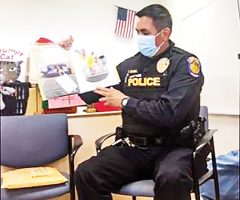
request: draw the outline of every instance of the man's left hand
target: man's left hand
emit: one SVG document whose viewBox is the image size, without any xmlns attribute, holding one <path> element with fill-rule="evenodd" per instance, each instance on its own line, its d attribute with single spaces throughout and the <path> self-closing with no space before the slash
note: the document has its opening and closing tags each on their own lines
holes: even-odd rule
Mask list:
<svg viewBox="0 0 240 200">
<path fill-rule="evenodd" d="M 104 105 L 114 106 L 118 107 L 122 107 L 121 106 L 122 99 L 128 97 L 120 91 L 115 89 L 112 86 L 111 88 L 97 87 L 95 91 L 94 92 L 98 94 L 104 96 L 98 100 L 101 101 L 105 101 Z"/>
</svg>

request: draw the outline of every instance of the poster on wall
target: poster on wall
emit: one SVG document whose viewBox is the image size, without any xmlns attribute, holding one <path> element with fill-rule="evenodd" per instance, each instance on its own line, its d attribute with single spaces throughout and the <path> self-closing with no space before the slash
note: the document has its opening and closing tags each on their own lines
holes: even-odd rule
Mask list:
<svg viewBox="0 0 240 200">
<path fill-rule="evenodd" d="M 26 79 L 26 66 L 25 68 L 26 62 L 26 56 L 22 50 L 15 48 L 11 48 L 7 47 L 5 48 L 0 48 L 0 66 L 1 82 L 6 82 L 4 83 L 11 82 L 20 81 L 24 82 Z"/>
</svg>

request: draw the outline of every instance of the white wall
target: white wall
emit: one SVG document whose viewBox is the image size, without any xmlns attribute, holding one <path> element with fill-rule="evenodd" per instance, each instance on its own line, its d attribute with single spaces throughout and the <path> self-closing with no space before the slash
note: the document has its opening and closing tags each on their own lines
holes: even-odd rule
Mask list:
<svg viewBox="0 0 240 200">
<path fill-rule="evenodd" d="M 216 115 L 210 115 L 209 118 L 209 127 L 212 129 L 217 129 L 217 132 L 215 132 L 214 137 L 216 155 L 221 155 L 226 154 L 232 150 L 239 149 L 239 117 L 237 116 Z"/>
<path fill-rule="evenodd" d="M 175 22 L 172 36 L 177 46 L 181 47 L 195 54 L 201 59 L 202 69 L 205 75 L 205 82 L 202 94 L 202 104 L 208 105 L 210 113 L 219 114 L 239 115 L 239 87 L 240 61 L 237 56 L 240 52 L 240 27 L 239 14 L 237 0 L 180 0 L 182 1 L 174 0 L 160 0 L 160 2 L 168 7 L 172 14 L 174 22 Z"/>
</svg>

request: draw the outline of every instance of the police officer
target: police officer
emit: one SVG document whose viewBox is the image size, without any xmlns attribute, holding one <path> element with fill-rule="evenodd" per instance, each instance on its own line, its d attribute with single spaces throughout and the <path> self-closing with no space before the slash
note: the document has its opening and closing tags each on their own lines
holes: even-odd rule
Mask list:
<svg viewBox="0 0 240 200">
<path fill-rule="evenodd" d="M 122 128 L 124 136 L 129 138 L 131 145 L 119 146 L 111 146 L 104 149 L 96 156 L 94 156 L 80 164 L 76 170 L 75 181 L 78 194 L 80 200 L 112 200 L 111 193 L 120 189 L 122 185 L 134 181 L 152 178 L 155 182 L 155 200 L 190 200 L 190 192 L 193 186 L 191 161 L 192 149 L 187 146 L 181 138 L 180 131 L 183 127 L 187 126 L 191 120 L 196 119 L 198 116 L 200 105 L 200 94 L 204 79 L 202 74 L 199 60 L 195 55 L 176 47 L 173 42 L 169 39 L 172 29 L 172 21 L 171 16 L 166 8 L 161 5 L 154 4 L 146 7 L 136 13 L 138 20 L 136 25 L 137 37 L 140 52 L 119 64 L 117 68 L 121 81 L 119 85 L 107 88 L 98 88 L 93 92 L 86 93 L 81 96 L 88 104 L 98 100 L 102 101 L 106 101 L 105 105 L 118 106 L 122 106 Z"/>
</svg>

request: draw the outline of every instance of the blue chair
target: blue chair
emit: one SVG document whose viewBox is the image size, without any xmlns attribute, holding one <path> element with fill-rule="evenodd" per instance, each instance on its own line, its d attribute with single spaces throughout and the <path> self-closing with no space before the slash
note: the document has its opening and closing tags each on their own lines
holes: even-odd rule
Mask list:
<svg viewBox="0 0 240 200">
<path fill-rule="evenodd" d="M 1 189 L 1 200 L 37 200 L 48 199 L 60 196 L 70 192 L 70 199 L 75 200 L 74 177 L 74 157 L 79 148 L 82 144 L 82 138 L 78 135 L 68 135 L 68 127 L 66 114 L 47 114 L 49 115 L 15 116 L 1 116 L 1 165 L 14 168 L 37 167 L 46 165 L 68 156 L 69 172 L 65 172 L 61 173 L 70 181 L 62 184 L 19 189 Z"/>
<path fill-rule="evenodd" d="M 192 191 L 195 195 L 195 200 L 200 200 L 200 194 L 199 187 L 203 184 L 210 179 L 214 179 L 214 184 L 215 194 L 216 200 L 220 200 L 219 187 L 217 170 L 216 163 L 214 143 L 213 139 L 213 135 L 216 130 L 209 130 L 208 125 L 208 109 L 205 105 L 200 107 L 200 112 L 199 116 L 206 119 L 204 123 L 205 130 L 205 134 L 200 140 L 197 144 L 193 153 L 193 160 L 192 164 L 193 176 L 194 185 Z M 119 191 L 114 193 L 116 194 L 132 196 L 132 200 L 136 200 L 137 196 L 148 197 L 154 197 L 154 189 L 155 185 L 154 180 L 141 180 L 123 185 Z M 211 155 L 212 163 L 212 170 L 208 170 L 208 172 L 198 179 L 197 172 L 197 164 L 196 166 L 198 154 L 206 153 Z M 103 142 L 109 138 L 115 135 L 115 133 L 111 133 L 101 137 L 95 141 L 97 154 L 100 150 L 101 152 Z"/>
</svg>

